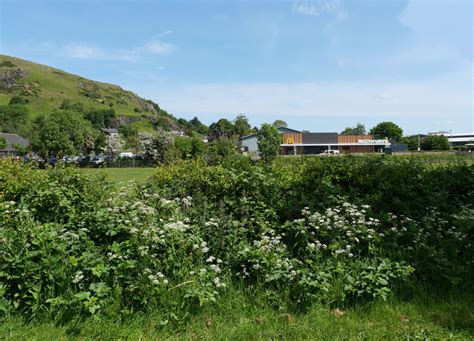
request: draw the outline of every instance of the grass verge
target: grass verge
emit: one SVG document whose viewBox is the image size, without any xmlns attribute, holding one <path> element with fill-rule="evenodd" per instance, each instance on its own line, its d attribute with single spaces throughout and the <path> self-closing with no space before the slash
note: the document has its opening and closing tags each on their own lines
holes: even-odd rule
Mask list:
<svg viewBox="0 0 474 341">
<path fill-rule="evenodd" d="M 105 318 L 91 318 L 86 320 L 70 322 L 65 325 L 56 325 L 52 323 L 27 323 L 16 317 L 5 318 L 0 328 L 0 334 L 7 340 L 35 339 L 40 340 L 53 339 L 60 340 L 71 339 L 178 339 L 246 340 L 267 339 L 292 340 L 329 339 L 333 340 L 348 339 L 398 339 L 402 338 L 417 339 L 472 339 L 474 335 L 474 296 L 465 290 L 434 294 L 418 290 L 415 296 L 408 299 L 393 296 L 387 301 L 379 301 L 350 308 L 335 309 L 324 306 L 317 306 L 302 314 L 295 314 L 282 309 L 277 309 L 264 302 L 258 295 L 244 294 L 242 290 L 229 290 L 226 295 L 220 302 L 193 315 L 181 317 L 180 321 L 166 320 L 158 313 L 140 314 L 136 313 L 119 321 Z"/>
</svg>

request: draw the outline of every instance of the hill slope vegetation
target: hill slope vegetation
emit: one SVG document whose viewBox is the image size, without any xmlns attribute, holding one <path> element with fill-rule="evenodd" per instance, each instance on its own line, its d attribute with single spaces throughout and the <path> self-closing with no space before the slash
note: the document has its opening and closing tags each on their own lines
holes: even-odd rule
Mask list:
<svg viewBox="0 0 474 341">
<path fill-rule="evenodd" d="M 92 111 L 113 111 L 113 119 L 108 123 L 112 126 L 117 127 L 131 124 L 140 131 L 153 130 L 155 126 L 159 126 L 166 130 L 181 130 L 191 135 L 193 130 L 188 121 L 182 119 L 178 120 L 150 100 L 146 100 L 129 91 L 115 85 L 94 81 L 53 68 L 17 58 L 4 55 L 0 55 L 0 106 L 6 106 L 10 104 L 19 104 L 26 108 L 27 114 L 27 121 L 31 121 L 39 115 L 47 115 L 58 109 L 66 109 L 83 115 Z M 10 130 L 5 127 L 1 127 L 3 131 Z"/>
</svg>

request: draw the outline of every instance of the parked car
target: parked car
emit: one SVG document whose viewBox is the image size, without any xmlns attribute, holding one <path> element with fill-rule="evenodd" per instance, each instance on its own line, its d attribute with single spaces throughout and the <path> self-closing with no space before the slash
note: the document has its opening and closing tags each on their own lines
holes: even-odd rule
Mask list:
<svg viewBox="0 0 474 341">
<path fill-rule="evenodd" d="M 80 167 L 87 167 L 89 164 L 90 159 L 89 156 L 80 156 L 77 161 L 77 163 L 78 163 Z"/>
<path fill-rule="evenodd" d="M 105 159 L 103 157 L 97 156 L 90 160 L 90 165 L 97 168 L 103 166 L 105 162 Z"/>
<path fill-rule="evenodd" d="M 337 155 L 339 154 L 339 150 L 326 150 L 322 153 L 320 154 L 323 155 L 328 156 L 331 155 Z"/>
<path fill-rule="evenodd" d="M 135 155 L 131 152 L 123 152 L 119 154 L 119 157 L 122 158 L 133 158 L 134 156 Z"/>
<path fill-rule="evenodd" d="M 77 156 L 66 156 L 63 158 L 63 162 L 68 163 L 77 163 L 79 159 L 79 157 Z"/>
</svg>

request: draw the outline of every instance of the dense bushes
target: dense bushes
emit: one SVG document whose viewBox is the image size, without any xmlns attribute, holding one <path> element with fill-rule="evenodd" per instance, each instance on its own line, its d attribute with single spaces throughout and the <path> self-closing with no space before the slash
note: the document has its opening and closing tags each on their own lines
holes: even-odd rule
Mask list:
<svg viewBox="0 0 474 341">
<path fill-rule="evenodd" d="M 371 157 L 312 159 L 281 159 L 271 164 L 253 164 L 246 158 L 234 156 L 216 165 L 209 165 L 201 161 L 189 161 L 163 167 L 142 187 L 116 190 L 102 178 L 93 177 L 74 169 L 37 170 L 9 161 L 0 162 L 0 307 L 5 313 L 23 312 L 35 317 L 47 314 L 58 319 L 91 314 L 122 315 L 138 310 L 160 311 L 164 323 L 169 319 L 182 319 L 201 305 L 217 301 L 221 292 L 243 285 L 259 291 L 275 306 L 302 310 L 316 303 L 344 305 L 351 302 L 385 297 L 400 283 L 430 282 L 456 284 L 467 279 L 473 269 L 471 244 L 474 222 L 474 166 L 461 163 L 453 163 L 432 167 L 409 160 L 404 161 Z"/>
</svg>

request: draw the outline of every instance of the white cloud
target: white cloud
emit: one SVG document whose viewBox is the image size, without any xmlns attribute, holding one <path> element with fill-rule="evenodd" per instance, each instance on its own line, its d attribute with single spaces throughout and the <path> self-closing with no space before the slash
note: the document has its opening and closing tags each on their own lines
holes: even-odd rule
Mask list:
<svg viewBox="0 0 474 341">
<path fill-rule="evenodd" d="M 100 48 L 79 43 L 70 43 L 63 46 L 61 51 L 66 57 L 78 59 L 100 59 L 104 57 L 104 52 Z"/>
<path fill-rule="evenodd" d="M 165 31 L 164 31 L 154 36 L 154 39 L 156 39 L 164 37 L 172 34 L 174 32 L 171 30 L 167 30 Z"/>
<path fill-rule="evenodd" d="M 169 54 L 175 51 L 177 47 L 173 44 L 160 41 L 162 40 L 155 39 L 146 43 L 144 46 L 144 50 L 147 52 L 160 55 Z"/>
<path fill-rule="evenodd" d="M 130 61 L 138 61 L 146 54 L 164 55 L 173 53 L 176 49 L 175 45 L 170 43 L 164 42 L 157 37 L 163 37 L 173 33 L 169 30 L 159 34 L 153 39 L 145 43 L 141 46 L 135 47 L 128 49 L 114 49 L 108 50 L 95 46 L 82 43 L 73 42 L 66 44 L 59 48 L 60 55 L 68 58 L 79 59 L 109 60 Z"/>
<path fill-rule="evenodd" d="M 171 112 L 179 114 L 192 114 L 221 116 L 225 113 L 246 113 L 253 119 L 272 116 L 291 117 L 306 119 L 329 118 L 352 118 L 356 121 L 358 117 L 377 118 L 382 117 L 393 120 L 410 120 L 415 119 L 426 120 L 427 124 L 435 119 L 440 120 L 457 117 L 459 124 L 469 126 L 472 122 L 471 91 L 465 84 L 449 83 L 442 81 L 434 82 L 400 82 L 396 83 L 374 82 L 291 83 L 222 83 L 192 84 L 176 86 L 135 88 L 134 90 L 146 97 L 154 99 Z"/>
<path fill-rule="evenodd" d="M 343 4 L 341 0 L 295 0 L 293 4 L 293 11 L 302 14 L 314 16 L 318 16 L 324 13 L 333 13 L 339 15 L 344 15 L 344 8 Z"/>
</svg>

